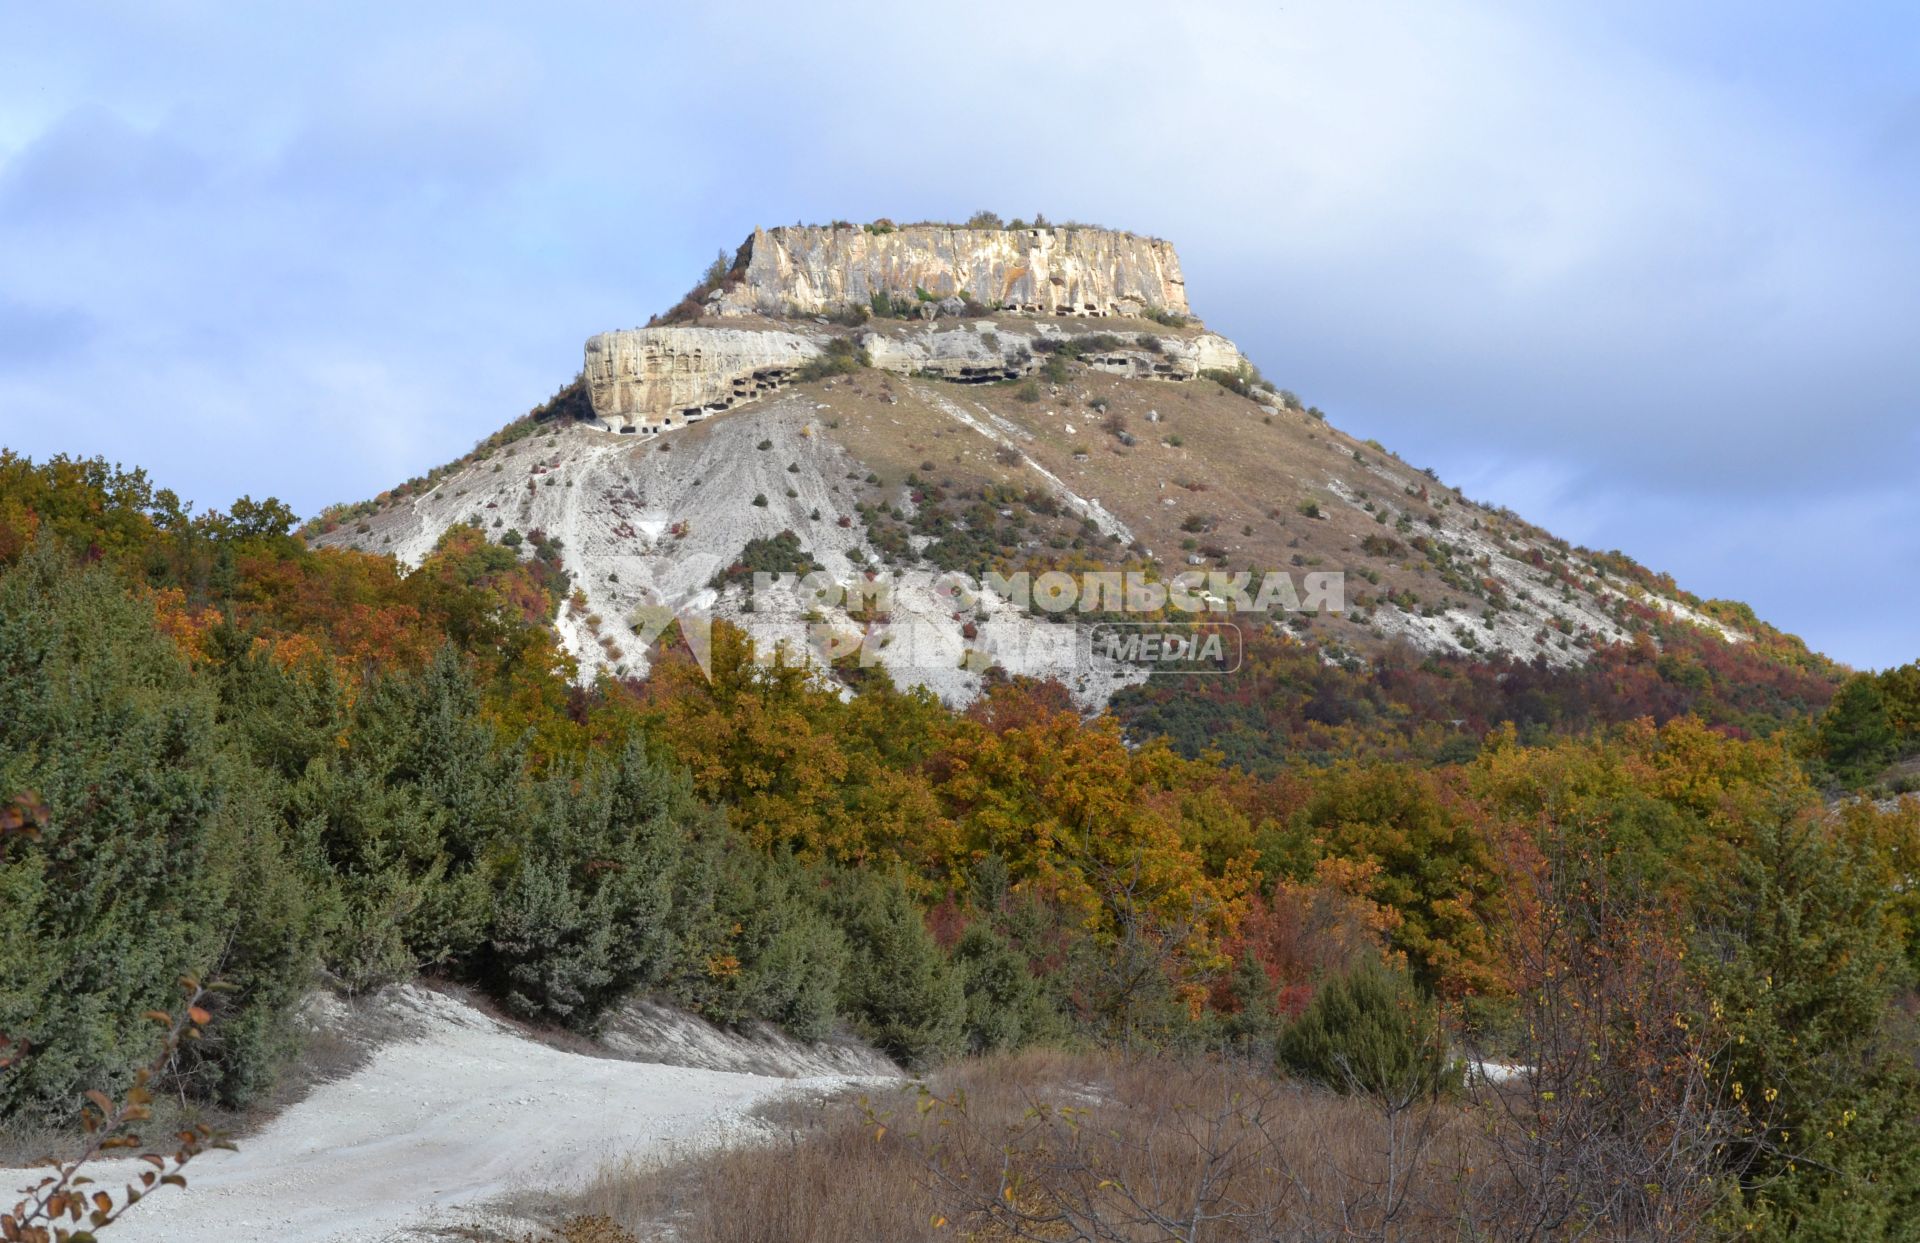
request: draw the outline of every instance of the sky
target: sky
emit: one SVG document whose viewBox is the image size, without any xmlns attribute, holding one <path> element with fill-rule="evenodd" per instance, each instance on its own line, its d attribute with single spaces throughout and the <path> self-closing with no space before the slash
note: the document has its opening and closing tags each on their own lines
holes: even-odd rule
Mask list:
<svg viewBox="0 0 1920 1243">
<path fill-rule="evenodd" d="M 214 3 L 192 0 L 56 5 L 0 0 L 0 445 L 34 456 L 105 455 L 208 508 L 275 494 L 303 513 L 367 496 L 451 458 L 569 381 L 591 333 L 645 323 L 758 225 L 842 219 L 961 219 L 978 209 L 1103 223 L 1174 240 L 1196 312 L 1338 425 L 1580 544 L 1624 551 L 1703 596 L 1734 598 L 1841 661 L 1880 668 L 1920 656 L 1920 10 L 1902 4 L 1372 2 L 835 4 Z"/>
</svg>

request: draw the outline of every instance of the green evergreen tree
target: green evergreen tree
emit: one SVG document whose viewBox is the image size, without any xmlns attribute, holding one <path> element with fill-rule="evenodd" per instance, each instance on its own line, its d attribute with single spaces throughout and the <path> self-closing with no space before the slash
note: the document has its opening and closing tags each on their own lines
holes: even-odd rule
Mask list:
<svg viewBox="0 0 1920 1243">
<path fill-rule="evenodd" d="M 966 1014 L 964 1032 L 967 1049 L 976 1053 L 1015 1049 L 1055 1035 L 1059 1028 L 1058 1016 L 1025 959 L 1008 938 L 984 922 L 976 922 L 965 931 L 953 951 L 953 963 L 961 975 Z"/>
<path fill-rule="evenodd" d="M 691 940 L 705 949 L 683 955 L 684 967 L 672 991 L 681 1000 L 714 1021 L 735 1024 L 757 1019 L 773 1022 L 802 1039 L 821 1039 L 832 1033 L 840 1017 L 838 1002 L 849 957 L 846 938 L 821 907 L 819 878 L 784 854 L 764 856 L 730 833 L 723 848 L 713 854 L 714 894 L 709 935 Z"/>
<path fill-rule="evenodd" d="M 1731 874 L 1715 889 L 1700 962 L 1728 1033 L 1718 1069 L 1726 1091 L 1749 1125 L 1728 1156 L 1744 1191 L 1737 1230 L 1754 1238 L 1832 1239 L 1920 1239 L 1920 1076 L 1888 1028 L 1892 999 L 1905 983 L 1904 958 L 1865 846 L 1835 835 L 1819 810 L 1784 799 L 1773 814 L 1752 825 Z"/>
<path fill-rule="evenodd" d="M 30 1055 L 0 1080 L 0 1114 L 64 1122 L 84 1089 L 118 1090 L 151 1051 L 152 1027 L 142 1013 L 174 1004 L 180 975 L 220 972 L 235 988 L 220 999 L 220 1024 L 231 1036 L 200 1051 L 181 1086 L 236 1102 L 257 1094 L 288 1045 L 285 1018 L 293 997 L 311 981 L 316 933 L 311 908 L 275 835 L 270 805 L 258 798 L 224 746 L 211 686 L 196 678 L 174 643 L 156 631 L 152 611 L 105 568 L 75 568 L 52 541 L 43 541 L 0 581 L 0 792 L 36 791 L 49 811 L 37 838 L 11 840 L 0 859 L 0 1030 L 29 1043 Z"/>
<path fill-rule="evenodd" d="M 1850 787 L 1858 787 L 1872 780 L 1895 757 L 1897 738 L 1880 684 L 1872 675 L 1860 675 L 1848 681 L 1837 694 L 1819 725 L 1819 741 L 1827 764 L 1837 778 Z"/>
<path fill-rule="evenodd" d="M 703 815 L 684 773 L 671 773 L 649 757 L 639 736 L 633 736 L 615 764 L 584 775 L 560 767 L 540 784 L 495 904 L 488 948 L 488 979 L 513 1011 L 589 1030 L 623 995 L 663 984 L 678 964 L 683 929 L 701 919 L 681 878 L 695 821 Z"/>
<path fill-rule="evenodd" d="M 1404 975 L 1374 964 L 1324 983 L 1299 1018 L 1280 1035 L 1278 1063 L 1288 1071 L 1346 1093 L 1363 1093 L 1402 1103 L 1452 1089 L 1459 1083 L 1461 1068 L 1449 1055 L 1435 1008 Z"/>
<path fill-rule="evenodd" d="M 1220 1036 L 1228 1046 L 1244 1054 L 1257 1056 L 1273 1050 L 1281 1025 L 1276 1006 L 1278 991 L 1267 971 L 1255 954 L 1249 950 L 1241 952 L 1228 985 L 1228 994 L 1234 1009 L 1220 1020 Z"/>
<path fill-rule="evenodd" d="M 958 1052 L 962 1045 L 967 1009 L 961 974 L 948 962 L 899 878 L 879 878 L 870 873 L 836 871 L 829 904 L 851 948 L 848 969 L 841 983 L 841 1008 L 882 1051 L 910 1066 L 926 1065 Z"/>
<path fill-rule="evenodd" d="M 446 647 L 422 674 L 384 677 L 364 692 L 352 718 L 348 745 L 312 759 L 288 793 L 287 820 L 295 837 L 312 837 L 336 881 L 343 912 L 328 947 L 328 965 L 342 982 L 356 990 L 406 978 L 422 967 L 469 963 L 485 938 L 491 903 L 491 874 L 499 852 L 525 811 L 521 758 L 500 747 L 479 711 L 478 695 L 456 652 Z"/>
</svg>

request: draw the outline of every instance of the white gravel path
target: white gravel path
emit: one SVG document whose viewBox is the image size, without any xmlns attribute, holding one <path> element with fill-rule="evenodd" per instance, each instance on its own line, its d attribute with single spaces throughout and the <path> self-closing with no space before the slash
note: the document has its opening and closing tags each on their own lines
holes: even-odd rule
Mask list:
<svg viewBox="0 0 1920 1243">
<path fill-rule="evenodd" d="M 421 1012 L 416 1036 L 380 1048 L 360 1071 L 321 1087 L 240 1144 L 240 1151 L 207 1154 L 187 1167 L 188 1190 L 168 1189 L 137 1206 L 104 1236 L 119 1243 L 202 1243 L 207 1240 L 271 1239 L 278 1243 L 354 1243 L 419 1238 L 418 1229 L 473 1221 L 473 1208 L 509 1192 L 578 1186 L 610 1159 L 751 1137 L 759 1128 L 744 1114 L 760 1102 L 784 1093 L 828 1091 L 857 1081 L 843 1076 L 784 1078 L 607 1059 L 562 1051 L 528 1040 L 449 996 L 409 989 Z M 135 1163 L 117 1160 L 89 1170 L 102 1187 L 118 1187 Z M 30 1182 L 30 1173 L 0 1171 L 0 1186 Z"/>
</svg>

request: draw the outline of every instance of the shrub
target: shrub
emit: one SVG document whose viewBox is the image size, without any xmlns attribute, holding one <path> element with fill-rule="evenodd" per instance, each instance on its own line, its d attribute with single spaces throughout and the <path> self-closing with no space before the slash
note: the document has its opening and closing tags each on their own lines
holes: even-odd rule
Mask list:
<svg viewBox="0 0 1920 1243">
<path fill-rule="evenodd" d="M 844 327 L 857 328 L 867 324 L 873 316 L 869 305 L 851 304 L 825 313 L 825 317 L 830 322 Z"/>
<path fill-rule="evenodd" d="M 1032 404 L 1041 401 L 1043 397 L 1042 390 L 1036 381 L 1030 379 L 1021 383 L 1015 390 L 1014 395 L 1016 399 L 1024 403 Z"/>
<path fill-rule="evenodd" d="M 964 1039 L 967 1050 L 974 1053 L 1016 1049 L 1054 1032 L 1060 1025 L 1059 1015 L 1048 1002 L 1039 979 L 1034 976 L 1024 955 L 1003 935 L 984 923 L 976 923 L 963 934 L 953 951 L 953 963 L 962 978 L 965 1003 Z"/>
<path fill-rule="evenodd" d="M 1211 368 L 1200 371 L 1200 378 L 1212 381 L 1238 395 L 1252 400 L 1257 398 L 1257 390 L 1269 387 L 1264 379 L 1252 364 L 1243 359 L 1236 369 Z"/>
<path fill-rule="evenodd" d="M 757 507 L 765 508 L 769 504 L 768 499 L 764 493 L 757 493 L 751 503 Z"/>
<path fill-rule="evenodd" d="M 107 1151 L 142 1147 L 141 1131 L 152 1121 L 155 1090 L 169 1070 L 188 1058 L 213 1016 L 208 1007 L 215 994 L 191 977 L 182 977 L 182 1002 L 177 1015 L 155 1009 L 146 1016 L 167 1026 L 155 1057 L 134 1072 L 129 1085 L 119 1101 L 94 1088 L 75 1109 L 86 1136 L 70 1155 L 43 1158 L 44 1173 L 30 1186 L 22 1188 L 11 1212 L 0 1217 L 0 1234 L 23 1243 L 92 1243 L 97 1232 L 117 1222 L 140 1200 L 170 1185 L 185 1188 L 187 1179 L 179 1171 L 209 1148 L 233 1147 L 207 1125 L 196 1123 L 171 1134 L 164 1151 L 142 1153 L 138 1160 L 151 1168 L 141 1172 L 139 1190 L 129 1181 L 119 1197 L 95 1187 L 96 1160 Z M 0 1035 L 0 1076 L 16 1063 L 22 1044 Z M 32 824 L 0 818 L 0 840 L 17 835 L 32 836 Z M 16 802 L 5 810 L 18 811 L 23 804 Z"/>
<path fill-rule="evenodd" d="M 1448 1056 L 1445 1039 L 1432 1003 L 1418 993 L 1405 976 L 1374 964 L 1326 982 L 1300 1017 L 1281 1034 L 1276 1059 L 1285 1070 L 1347 1094 L 1364 1093 L 1399 1103 L 1451 1090 L 1461 1082 L 1461 1067 Z"/>
<path fill-rule="evenodd" d="M 701 279 L 678 303 L 662 316 L 658 316 L 651 322 L 673 324 L 696 320 L 706 311 L 706 300 L 711 294 L 736 277 L 736 273 L 744 269 L 744 247 L 742 253 L 730 259 L 724 251 L 720 251 L 703 272 Z"/>
<path fill-rule="evenodd" d="M 851 337 L 836 337 L 829 342 L 821 354 L 809 360 L 799 369 L 798 378 L 803 381 L 818 380 L 841 374 L 852 374 L 871 366 L 871 356 Z"/>
<path fill-rule="evenodd" d="M 720 587 L 757 573 L 801 576 L 822 568 L 807 552 L 797 534 L 791 530 L 784 530 L 772 537 L 761 537 L 750 540 L 730 565 L 713 576 L 710 585 Z"/>
</svg>

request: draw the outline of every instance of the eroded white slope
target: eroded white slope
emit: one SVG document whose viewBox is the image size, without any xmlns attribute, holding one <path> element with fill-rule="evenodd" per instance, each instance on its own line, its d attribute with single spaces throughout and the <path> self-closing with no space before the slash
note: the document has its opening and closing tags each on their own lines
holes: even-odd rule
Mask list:
<svg viewBox="0 0 1920 1243">
<path fill-rule="evenodd" d="M 799 656 L 807 652 L 812 617 L 841 631 L 861 632 L 844 607 L 813 608 L 804 600 L 775 592 L 748 612 L 743 588 L 717 593 L 709 584 L 753 540 L 792 530 L 836 582 L 853 582 L 877 558 L 858 508 L 865 467 L 829 434 L 833 405 L 790 392 L 656 436 L 618 436 L 590 426 L 557 426 L 450 474 L 435 488 L 370 520 L 366 532 L 343 530 L 319 542 L 360 545 L 418 566 L 450 524 L 472 520 L 497 540 L 508 528 L 557 538 L 583 604 L 560 608 L 554 626 L 587 681 L 603 670 L 623 677 L 646 673 L 644 646 L 632 628 L 640 610 L 665 608 L 694 619 L 719 617 L 748 628 L 765 651 L 780 643 Z M 1119 687 L 1145 678 L 1145 670 L 1081 652 L 1076 633 L 988 598 L 966 617 L 921 582 L 903 583 L 865 654 L 903 686 L 924 686 L 951 704 L 965 704 L 979 693 L 981 670 L 966 663 L 969 621 L 996 662 L 1009 673 L 1059 677 L 1082 706 L 1099 707 Z M 1103 507 L 1045 476 L 1065 504 L 1128 540 L 1132 536 Z M 999 445 L 1005 438 L 936 394 L 941 409 Z"/>
</svg>

